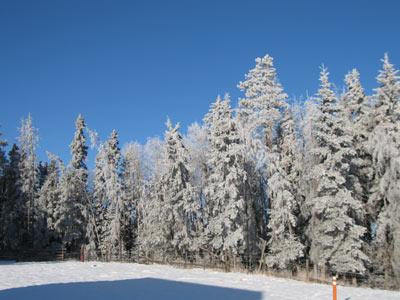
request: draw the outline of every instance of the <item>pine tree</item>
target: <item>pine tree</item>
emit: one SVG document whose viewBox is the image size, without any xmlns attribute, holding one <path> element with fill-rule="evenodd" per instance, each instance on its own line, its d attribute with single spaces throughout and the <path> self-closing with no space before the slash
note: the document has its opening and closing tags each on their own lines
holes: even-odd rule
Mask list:
<svg viewBox="0 0 400 300">
<path fill-rule="evenodd" d="M 139 144 L 135 143 L 130 143 L 124 147 L 123 154 L 123 165 L 122 169 L 123 189 L 123 193 L 127 206 L 123 213 L 124 213 L 123 217 L 125 225 L 123 228 L 123 238 L 126 249 L 132 251 L 136 245 L 137 241 L 138 215 L 137 206 L 143 194 L 143 177 L 140 156 L 141 148 Z"/>
<path fill-rule="evenodd" d="M 194 194 L 195 202 L 198 207 L 194 222 L 196 229 L 194 233 L 195 235 L 192 242 L 193 244 L 193 248 L 200 250 L 204 244 L 202 240 L 207 219 L 205 191 L 206 189 L 208 174 L 208 167 L 207 162 L 209 150 L 209 146 L 207 132 L 206 128 L 196 123 L 194 123 L 188 127 L 188 132 L 184 142 L 188 150 L 189 162 L 190 180 L 194 190 Z"/>
<path fill-rule="evenodd" d="M 383 60 L 383 67 L 377 78 L 379 86 L 376 90 L 374 112 L 374 127 L 370 139 L 370 152 L 373 158 L 373 166 L 375 175 L 371 190 L 369 202 L 371 209 L 371 213 L 375 221 L 374 225 L 377 226 L 374 243 L 376 251 L 375 264 L 375 268 L 385 270 L 386 280 L 388 276 L 398 277 L 400 273 L 400 259 L 398 259 L 400 252 L 400 245 L 398 239 L 400 234 L 399 217 L 399 204 L 400 192 L 398 188 L 398 184 L 400 176 L 400 138 L 399 134 L 400 130 L 399 126 L 400 108 L 400 81 L 398 72 L 390 62 L 386 53 Z"/>
<path fill-rule="evenodd" d="M 8 203 L 6 195 L 6 174 L 7 160 L 4 149 L 7 145 L 7 142 L 1 139 L 2 134 L 0 131 L 0 240 L 4 242 L 0 244 L 0 250 L 6 247 L 7 243 L 5 240 L 6 230 L 6 226 L 8 226 L 6 216 L 8 213 L 6 208 Z"/>
<path fill-rule="evenodd" d="M 27 246 L 29 247 L 33 246 L 35 231 L 39 231 L 41 228 L 36 228 L 35 219 L 35 213 L 39 213 L 36 201 L 37 197 L 38 179 L 37 159 L 35 151 L 36 151 L 38 140 L 37 130 L 33 125 L 33 121 L 30 113 L 27 118 L 22 120 L 18 139 L 20 146 L 20 163 L 19 168 L 22 203 L 21 207 L 24 215 L 21 215 L 25 222 L 23 226 L 25 231 L 23 239 Z"/>
<path fill-rule="evenodd" d="M 60 233 L 64 244 L 69 248 L 76 251 L 80 249 L 81 245 L 85 243 L 88 209 L 89 201 L 87 191 L 87 180 L 88 174 L 86 164 L 87 151 L 86 140 L 84 133 L 85 125 L 83 117 L 79 115 L 76 121 L 76 131 L 72 142 L 70 146 L 72 158 L 70 164 L 62 174 L 60 186 L 61 190 L 60 197 L 61 203 L 56 224 L 57 231 Z"/>
<path fill-rule="evenodd" d="M 101 253 L 102 259 L 106 254 L 107 247 L 106 244 L 106 239 L 105 234 L 107 233 L 106 222 L 106 213 L 107 209 L 106 202 L 106 189 L 105 182 L 106 178 L 105 169 L 107 163 L 106 154 L 106 149 L 105 144 L 100 144 L 97 153 L 95 161 L 94 179 L 93 186 L 93 206 L 95 225 L 96 225 L 97 241 L 96 249 Z"/>
<path fill-rule="evenodd" d="M 246 181 L 246 174 L 243 168 L 242 146 L 237 127 L 232 115 L 232 110 L 230 106 L 230 100 L 227 95 L 222 101 L 220 97 L 217 98 L 216 102 L 212 104 L 209 112 L 204 119 L 208 132 L 210 148 L 208 163 L 210 171 L 206 191 L 206 201 L 208 213 L 208 221 L 206 232 L 208 243 L 207 243 L 213 252 L 230 257 L 233 255 L 244 254 L 249 242 L 247 235 L 250 230 L 246 225 L 246 219 L 247 205 L 249 205 L 244 198 L 244 188 Z"/>
<path fill-rule="evenodd" d="M 86 222 L 87 222 L 86 226 L 85 235 L 86 244 L 84 248 L 85 254 L 86 259 L 90 259 L 93 260 L 98 258 L 100 254 L 98 250 L 99 240 L 97 225 L 96 218 L 96 208 L 94 199 L 92 194 L 88 194 L 88 202 Z"/>
<path fill-rule="evenodd" d="M 117 132 L 113 130 L 107 142 L 106 152 L 105 177 L 106 197 L 107 201 L 106 205 L 107 209 L 106 214 L 106 232 L 105 236 L 108 254 L 112 257 L 117 257 L 120 259 L 126 254 L 122 235 L 126 220 L 123 218 L 126 207 L 125 198 L 123 194 L 123 191 L 121 179 L 121 155 L 119 145 Z"/>
<path fill-rule="evenodd" d="M 163 227 L 164 222 L 160 222 L 160 216 L 166 212 L 161 204 L 160 200 L 162 193 L 161 187 L 162 183 L 161 179 L 166 170 L 165 166 L 166 158 L 166 144 L 157 138 L 153 138 L 148 140 L 143 149 L 144 156 L 141 161 L 144 172 L 144 181 L 142 189 L 142 197 L 139 199 L 137 207 L 138 231 L 137 241 L 138 247 L 138 252 L 146 257 L 152 257 L 165 259 L 166 253 L 162 252 L 165 248 L 161 247 L 166 245 Z"/>
<path fill-rule="evenodd" d="M 319 107 L 319 114 L 314 126 L 316 146 L 313 150 L 313 154 L 317 162 L 313 169 L 313 174 L 317 184 L 315 197 L 308 199 L 308 204 L 311 208 L 311 218 L 309 222 L 309 235 L 311 242 L 310 256 L 315 266 L 326 268 L 338 273 L 353 272 L 365 273 L 365 263 L 369 260 L 362 250 L 363 244 L 362 238 L 365 233 L 365 228 L 357 224 L 355 217 L 362 211 L 362 203 L 354 198 L 346 187 L 347 175 L 349 168 L 349 158 L 354 154 L 351 145 L 351 138 L 346 132 L 345 124 L 337 116 L 341 114 L 338 110 L 336 94 L 331 90 L 331 84 L 328 79 L 328 73 L 326 69 L 322 68 L 320 76 L 321 85 L 318 93 Z"/>
<path fill-rule="evenodd" d="M 273 132 L 277 122 L 281 117 L 281 112 L 282 108 L 286 107 L 286 102 L 287 96 L 277 78 L 276 71 L 273 64 L 273 58 L 268 55 L 256 59 L 256 66 L 246 76 L 246 80 L 239 83 L 238 87 L 245 92 L 246 98 L 239 101 L 239 115 L 241 120 L 246 123 L 251 136 L 259 138 L 263 136 L 263 143 L 269 147 L 272 147 Z"/>
<path fill-rule="evenodd" d="M 6 168 L 4 180 L 5 186 L 5 198 L 6 200 L 4 210 L 4 224 L 5 234 L 3 242 L 6 249 L 13 251 L 18 251 L 22 242 L 22 236 L 25 231 L 24 224 L 25 219 L 23 218 L 24 214 L 20 183 L 20 174 L 19 170 L 20 162 L 20 155 L 18 146 L 14 144 L 8 154 L 9 162 Z"/>
<path fill-rule="evenodd" d="M 279 82 L 273 62 L 273 58 L 268 55 L 261 58 L 257 58 L 255 68 L 249 71 L 244 82 L 240 82 L 238 86 L 241 90 L 245 92 L 245 98 L 240 100 L 237 117 L 240 136 L 244 144 L 243 154 L 244 160 L 244 166 L 247 176 L 246 198 L 254 199 L 253 200 L 256 213 L 255 217 L 258 229 L 258 234 L 261 238 L 266 239 L 266 231 L 268 220 L 268 210 L 270 207 L 270 199 L 268 199 L 268 179 L 267 172 L 268 164 L 271 159 L 270 154 L 274 147 L 273 143 L 276 132 L 277 125 L 281 118 L 283 109 L 287 106 L 286 102 L 288 97 L 283 88 Z"/>
<path fill-rule="evenodd" d="M 299 223 L 298 218 L 300 205 L 299 188 L 299 178 L 301 170 L 299 165 L 298 148 L 293 118 L 289 109 L 287 109 L 284 117 L 277 131 L 277 145 L 270 162 L 269 169 L 270 174 L 269 181 L 269 198 L 271 202 L 271 208 L 268 226 L 270 230 L 267 248 L 268 251 L 266 261 L 269 267 L 277 267 L 281 269 L 289 268 L 293 267 L 297 260 L 303 256 L 304 246 L 300 240 L 298 227 Z"/>
<path fill-rule="evenodd" d="M 192 249 L 194 226 L 194 214 L 197 208 L 194 198 L 194 190 L 191 184 L 190 179 L 188 157 L 188 152 L 183 143 L 183 139 L 179 131 L 179 124 L 173 126 L 169 119 L 167 122 L 167 131 L 165 132 L 166 154 L 166 171 L 161 179 L 162 185 L 161 201 L 165 211 L 162 217 L 165 225 L 164 230 L 167 244 L 167 251 L 183 256 L 187 255 Z"/>
<path fill-rule="evenodd" d="M 354 69 L 346 75 L 345 78 L 346 89 L 342 97 L 342 102 L 343 112 L 346 119 L 344 120 L 351 129 L 350 133 L 352 137 L 352 144 L 356 153 L 350 163 L 350 183 L 353 196 L 364 202 L 367 202 L 373 173 L 372 166 L 372 158 L 368 150 L 368 140 L 370 136 L 371 129 L 371 114 L 368 102 L 368 98 L 365 94 L 360 82 L 360 75 L 356 69 Z"/>
<path fill-rule="evenodd" d="M 57 161 L 52 158 L 48 167 L 48 174 L 46 178 L 40 191 L 39 202 L 45 208 L 46 214 L 46 222 L 47 228 L 49 232 L 49 238 L 52 240 L 58 240 L 57 236 L 55 232 L 55 225 L 57 220 L 57 216 L 56 214 L 60 204 L 60 188 L 59 184 L 60 178 L 60 172 Z"/>
<path fill-rule="evenodd" d="M 86 145 L 86 138 L 84 132 L 86 125 L 83 117 L 80 114 L 77 119 L 75 124 L 76 128 L 75 134 L 72 142 L 70 146 L 72 156 L 71 163 L 73 169 L 79 170 L 79 169 L 83 170 L 87 170 L 86 164 L 87 152 L 88 148 Z"/>
</svg>

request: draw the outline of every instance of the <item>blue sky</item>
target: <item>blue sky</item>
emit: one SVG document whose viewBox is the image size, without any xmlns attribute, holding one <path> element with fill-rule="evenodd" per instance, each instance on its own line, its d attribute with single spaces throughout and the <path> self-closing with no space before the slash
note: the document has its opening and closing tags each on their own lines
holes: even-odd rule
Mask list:
<svg viewBox="0 0 400 300">
<path fill-rule="evenodd" d="M 174 122 L 180 121 L 183 127 L 195 121 L 200 122 L 217 94 L 231 93 L 233 105 L 241 95 L 235 86 L 254 65 L 254 59 L 267 53 L 274 57 L 280 80 L 289 95 L 298 97 L 315 93 L 318 86 L 318 67 L 322 62 L 330 69 L 332 81 L 340 87 L 345 73 L 355 66 L 360 70 L 364 86 L 370 92 L 375 86 L 375 78 L 384 52 L 388 52 L 393 63 L 400 66 L 400 0 L 364 1 L 360 0 L 344 1 L 236 1 L 232 0 L 206 1 L 132 1 L 59 1 L 10 1 L 0 0 L 0 129 L 10 143 L 15 141 L 20 120 L 31 111 L 36 126 L 40 131 L 39 158 L 44 159 L 45 149 L 58 154 L 65 160 L 69 159 L 69 146 L 74 130 L 74 120 L 79 113 L 83 114 L 89 126 L 96 129 L 104 139 L 114 128 L 119 131 L 122 144 L 132 140 L 145 141 L 148 136 L 163 135 L 166 116 L 171 117 Z"/>
</svg>

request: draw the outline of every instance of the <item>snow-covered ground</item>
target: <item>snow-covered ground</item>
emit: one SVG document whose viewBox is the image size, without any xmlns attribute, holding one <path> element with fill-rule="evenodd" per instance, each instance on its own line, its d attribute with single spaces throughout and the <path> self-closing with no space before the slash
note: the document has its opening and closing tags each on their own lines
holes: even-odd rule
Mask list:
<svg viewBox="0 0 400 300">
<path fill-rule="evenodd" d="M 307 283 L 258 275 L 251 275 L 239 273 L 225 273 L 199 269 L 181 269 L 160 265 L 145 265 L 121 263 L 70 262 L 54 263 L 20 263 L 0 264 L 0 299 L 15 300 L 35 299 L 40 300 L 74 300 L 78 299 L 93 300 L 148 300 L 153 299 L 172 300 L 209 300 L 213 299 L 224 300 L 273 300 L 290 299 L 313 300 L 332 299 L 332 293 L 331 286 Z M 374 300 L 400 300 L 400 292 L 377 290 L 362 288 L 343 287 L 339 286 L 338 291 L 339 300 L 351 299 Z"/>
</svg>

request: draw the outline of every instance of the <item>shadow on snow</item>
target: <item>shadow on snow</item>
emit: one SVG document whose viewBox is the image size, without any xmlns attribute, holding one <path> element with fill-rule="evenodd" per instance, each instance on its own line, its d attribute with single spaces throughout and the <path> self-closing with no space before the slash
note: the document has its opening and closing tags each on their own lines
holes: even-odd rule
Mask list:
<svg viewBox="0 0 400 300">
<path fill-rule="evenodd" d="M 163 300 L 261 300 L 262 296 L 261 292 L 213 286 L 191 283 L 149 278 L 136 279 L 111 281 L 85 282 L 52 284 L 0 290 L 0 300 L 23 300 L 27 299 L 38 300 L 71 300 L 75 299 L 96 300 L 154 300 L 158 299 Z"/>
</svg>

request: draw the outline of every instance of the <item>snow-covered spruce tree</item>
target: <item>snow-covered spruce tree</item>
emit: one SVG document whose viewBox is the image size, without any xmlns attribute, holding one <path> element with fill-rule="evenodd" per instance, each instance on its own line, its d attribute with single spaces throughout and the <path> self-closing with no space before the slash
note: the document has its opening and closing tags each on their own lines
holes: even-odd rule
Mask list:
<svg viewBox="0 0 400 300">
<path fill-rule="evenodd" d="M 17 214 L 17 207 L 16 203 L 18 199 L 17 197 L 16 184 L 18 171 L 19 161 L 15 164 L 15 159 L 13 163 L 15 169 L 11 170 L 11 153 L 17 150 L 18 158 L 19 159 L 18 147 L 14 144 L 11 151 L 9 153 L 9 157 L 10 161 L 8 161 L 3 148 L 8 144 L 0 139 L 0 160 L 2 160 L 0 163 L 0 252 L 6 251 L 15 248 L 18 244 L 18 234 L 16 225 L 17 219 L 16 212 Z"/>
<path fill-rule="evenodd" d="M 46 214 L 46 223 L 50 241 L 57 241 L 58 237 L 55 230 L 55 225 L 57 218 L 56 214 L 60 203 L 60 188 L 59 184 L 60 178 L 60 171 L 58 165 L 58 163 L 55 159 L 51 158 L 50 163 L 48 167 L 48 174 L 39 193 L 39 203 L 41 203 L 41 206 L 45 207 Z"/>
<path fill-rule="evenodd" d="M 107 209 L 105 218 L 106 222 L 105 240 L 107 249 L 107 255 L 113 258 L 117 258 L 121 259 L 127 255 L 127 248 L 125 242 L 130 242 L 125 240 L 124 239 L 124 233 L 131 227 L 132 219 L 129 200 L 124 194 L 121 175 L 122 159 L 120 151 L 117 132 L 113 130 L 107 142 L 106 153 L 106 161 L 104 173 L 105 175 L 105 181 L 106 207 Z"/>
<path fill-rule="evenodd" d="M 280 269 L 289 269 L 293 268 L 298 259 L 304 256 L 304 246 L 301 241 L 299 236 L 298 219 L 300 209 L 299 198 L 299 183 L 301 170 L 296 136 L 293 117 L 289 108 L 287 108 L 283 119 L 280 123 L 277 131 L 276 144 L 269 165 L 269 186 L 268 190 L 271 203 L 271 207 L 268 226 L 270 230 L 267 251 L 266 262 L 269 267 L 276 267 Z"/>
<path fill-rule="evenodd" d="M 85 234 L 87 224 L 88 204 L 87 182 L 88 174 L 86 163 L 87 152 L 86 139 L 84 134 L 85 124 L 83 117 L 79 115 L 75 123 L 76 129 L 73 140 L 70 146 L 72 158 L 70 163 L 64 171 L 61 177 L 60 188 L 60 206 L 57 212 L 57 220 L 55 224 L 57 230 L 61 236 L 64 245 L 74 251 L 78 251 L 82 245 L 86 243 L 85 238 Z"/>
<path fill-rule="evenodd" d="M 383 60 L 383 67 L 378 76 L 377 79 L 380 86 L 376 89 L 374 111 L 373 116 L 375 125 L 370 138 L 370 149 L 373 159 L 373 166 L 375 175 L 371 191 L 369 202 L 371 213 L 375 221 L 377 227 L 374 244 L 376 251 L 376 257 L 374 257 L 374 267 L 385 272 L 387 285 L 389 276 L 395 278 L 400 276 L 400 245 L 399 238 L 400 234 L 399 217 L 399 211 L 400 193 L 398 185 L 400 176 L 400 127 L 399 123 L 400 119 L 400 81 L 398 72 L 390 62 L 386 53 Z"/>
<path fill-rule="evenodd" d="M 239 83 L 238 87 L 245 92 L 245 98 L 240 100 L 237 116 L 239 133 L 244 145 L 244 167 L 248 177 L 246 191 L 246 198 L 253 199 L 257 214 L 255 216 L 258 226 L 258 235 L 266 240 L 266 231 L 268 219 L 268 210 L 270 205 L 268 197 L 268 177 L 266 172 L 270 154 L 273 148 L 273 138 L 276 129 L 277 123 L 281 118 L 281 113 L 286 105 L 287 96 L 278 80 L 272 57 L 267 55 L 256 59 L 256 66 L 246 74 L 245 81 Z"/>
<path fill-rule="evenodd" d="M 105 239 L 107 250 L 107 256 L 114 258 L 122 258 L 123 246 L 121 232 L 121 223 L 120 215 L 123 208 L 122 205 L 122 185 L 120 176 L 121 160 L 121 155 L 119 145 L 117 132 L 114 129 L 107 141 L 105 157 L 106 161 L 104 167 L 105 182 L 106 208 L 106 214 L 105 218 L 106 220 Z"/>
<path fill-rule="evenodd" d="M 251 242 L 248 238 L 248 234 L 252 229 L 247 226 L 247 205 L 251 205 L 250 199 L 244 199 L 244 188 L 247 180 L 245 171 L 243 168 L 243 145 L 240 140 L 236 124 L 232 114 L 229 96 L 226 95 L 222 101 L 219 96 L 212 105 L 204 120 L 208 133 L 210 147 L 208 163 L 209 169 L 209 176 L 207 181 L 206 196 L 206 202 L 208 213 L 208 224 L 205 232 L 207 239 L 207 246 L 217 255 L 222 255 L 226 258 L 232 259 L 235 256 L 240 255 L 245 253 L 247 248 Z"/>
<path fill-rule="evenodd" d="M 107 208 L 106 188 L 105 184 L 106 178 L 105 170 L 107 162 L 106 151 L 106 144 L 101 143 L 97 150 L 97 154 L 95 160 L 95 166 L 93 184 L 93 192 L 92 201 L 93 205 L 94 217 L 96 227 L 97 239 L 96 243 L 96 247 L 103 260 L 105 257 L 107 248 L 106 245 L 106 240 L 105 236 L 107 232 L 106 214 Z"/>
<path fill-rule="evenodd" d="M 24 225 L 23 242 L 25 246 L 32 247 L 35 239 L 35 233 L 39 233 L 42 228 L 37 228 L 35 222 L 36 214 L 41 214 L 40 208 L 37 205 L 37 200 L 38 175 L 36 151 L 38 140 L 37 130 L 33 125 L 33 121 L 30 113 L 27 118 L 22 120 L 19 130 L 20 133 L 18 139 L 20 147 L 20 163 L 19 167 L 21 194 L 22 200 L 21 207 L 21 211 L 23 211 L 23 215 L 19 216 L 24 219 Z"/>
<path fill-rule="evenodd" d="M 96 210 L 95 203 L 93 200 L 93 194 L 88 192 L 88 198 L 87 217 L 85 233 L 85 238 L 86 242 L 84 250 L 85 252 L 85 256 L 89 259 L 93 260 L 98 258 L 99 256 L 98 248 L 99 242 L 97 228 L 96 217 Z"/>
<path fill-rule="evenodd" d="M 161 181 L 161 192 L 159 201 L 164 208 L 160 221 L 164 224 L 163 231 L 166 243 L 166 251 L 174 257 L 179 256 L 184 257 L 192 251 L 193 233 L 195 228 L 194 219 L 194 214 L 198 207 L 198 203 L 195 202 L 194 195 L 194 189 L 190 181 L 188 157 L 188 152 L 183 143 L 182 137 L 179 131 L 179 123 L 174 127 L 168 118 L 167 125 L 167 130 L 165 133 L 166 157 L 165 168 Z"/>
<path fill-rule="evenodd" d="M 14 144 L 8 154 L 8 162 L 5 167 L 2 179 L 2 193 L 1 222 L 1 242 L 0 249 L 7 251 L 17 251 L 22 241 L 22 233 L 25 231 L 23 227 L 25 219 L 19 217 L 24 215 L 20 187 L 19 167 L 20 163 L 20 155 L 18 145 Z"/>
<path fill-rule="evenodd" d="M 241 121 L 246 124 L 250 137 L 263 138 L 263 144 L 272 147 L 273 132 L 277 122 L 281 117 L 281 111 L 286 105 L 287 96 L 277 78 L 276 71 L 273 64 L 273 58 L 267 55 L 256 59 L 256 66 L 246 74 L 246 80 L 239 83 L 238 87 L 245 92 L 245 98 L 240 100 L 239 105 L 239 114 Z"/>
<path fill-rule="evenodd" d="M 142 186 L 143 182 L 143 174 L 142 174 L 140 157 L 141 153 L 141 146 L 136 143 L 128 143 L 122 151 L 123 155 L 122 178 L 125 201 L 127 205 L 127 209 L 125 209 L 123 218 L 126 220 L 126 226 L 124 226 L 122 235 L 126 249 L 132 253 L 136 245 L 138 216 L 137 209 L 138 203 L 143 194 L 143 190 Z"/>
<path fill-rule="evenodd" d="M 0 241 L 3 241 L 2 243 L 0 242 L 0 251 L 5 248 L 7 243 L 4 241 L 7 223 L 6 217 L 7 211 L 6 207 L 8 203 L 6 196 L 6 187 L 5 176 L 7 164 L 7 159 L 6 154 L 4 149 L 7 145 L 7 142 L 1 139 L 2 134 L 0 131 Z"/>
<path fill-rule="evenodd" d="M 341 105 L 343 116 L 339 116 L 344 118 L 343 122 L 347 123 L 345 127 L 350 129 L 348 131 L 352 139 L 352 146 L 355 150 L 355 154 L 349 161 L 350 167 L 348 177 L 347 186 L 352 193 L 353 197 L 359 200 L 363 203 L 365 215 L 361 221 L 367 229 L 366 240 L 371 241 L 371 226 L 372 220 L 367 209 L 367 203 L 370 195 L 373 176 L 372 156 L 369 150 L 369 140 L 373 126 L 373 122 L 369 100 L 365 93 L 360 81 L 360 74 L 355 68 L 345 76 L 345 90 L 341 98 Z"/>
<path fill-rule="evenodd" d="M 194 197 L 198 207 L 195 218 L 195 236 L 193 240 L 193 248 L 202 253 L 201 249 L 205 243 L 202 239 L 204 238 L 204 230 L 207 220 L 206 205 L 205 192 L 208 175 L 208 168 L 207 163 L 209 147 L 207 132 L 205 127 L 196 123 L 194 123 L 188 127 L 188 131 L 184 143 L 187 147 L 189 156 L 189 167 L 191 179 L 191 183 L 194 189 Z"/>
<path fill-rule="evenodd" d="M 346 89 L 342 97 L 342 103 L 343 111 L 346 116 L 352 137 L 352 141 L 357 155 L 351 160 L 350 173 L 353 176 L 352 181 L 352 188 L 354 195 L 364 202 L 367 202 L 370 186 L 370 182 L 372 178 L 372 158 L 367 149 L 368 139 L 370 135 L 371 127 L 371 114 L 368 99 L 360 82 L 360 73 L 355 69 L 354 69 L 346 75 L 345 78 Z"/>
<path fill-rule="evenodd" d="M 317 95 L 319 103 L 318 107 L 319 111 L 318 117 L 315 121 L 313 131 L 316 147 L 311 150 L 317 163 L 313 167 L 312 173 L 317 184 L 315 194 L 313 198 L 306 199 L 307 203 L 310 208 L 311 216 L 309 221 L 308 236 L 311 241 L 310 252 L 310 257 L 315 266 L 323 269 L 327 268 L 333 272 L 339 273 L 354 272 L 365 273 L 365 264 L 369 259 L 362 251 L 365 228 L 357 223 L 357 217 L 362 211 L 362 202 L 354 198 L 346 186 L 347 176 L 349 169 L 349 159 L 355 154 L 351 146 L 351 137 L 347 134 L 345 125 L 340 117 L 337 104 L 337 98 L 331 87 L 328 77 L 327 69 L 322 68 L 320 76 L 321 85 Z"/>
<path fill-rule="evenodd" d="M 166 159 L 165 143 L 158 138 L 152 138 L 147 141 L 143 148 L 141 161 L 143 173 L 142 197 L 139 199 L 137 207 L 137 217 L 138 223 L 137 240 L 138 252 L 146 257 L 161 258 L 165 259 L 165 252 L 161 245 L 166 245 L 163 233 L 163 222 L 160 222 L 160 215 L 164 212 L 164 208 L 159 200 L 161 196 L 161 180 L 163 175 L 166 171 L 165 165 Z"/>
</svg>

